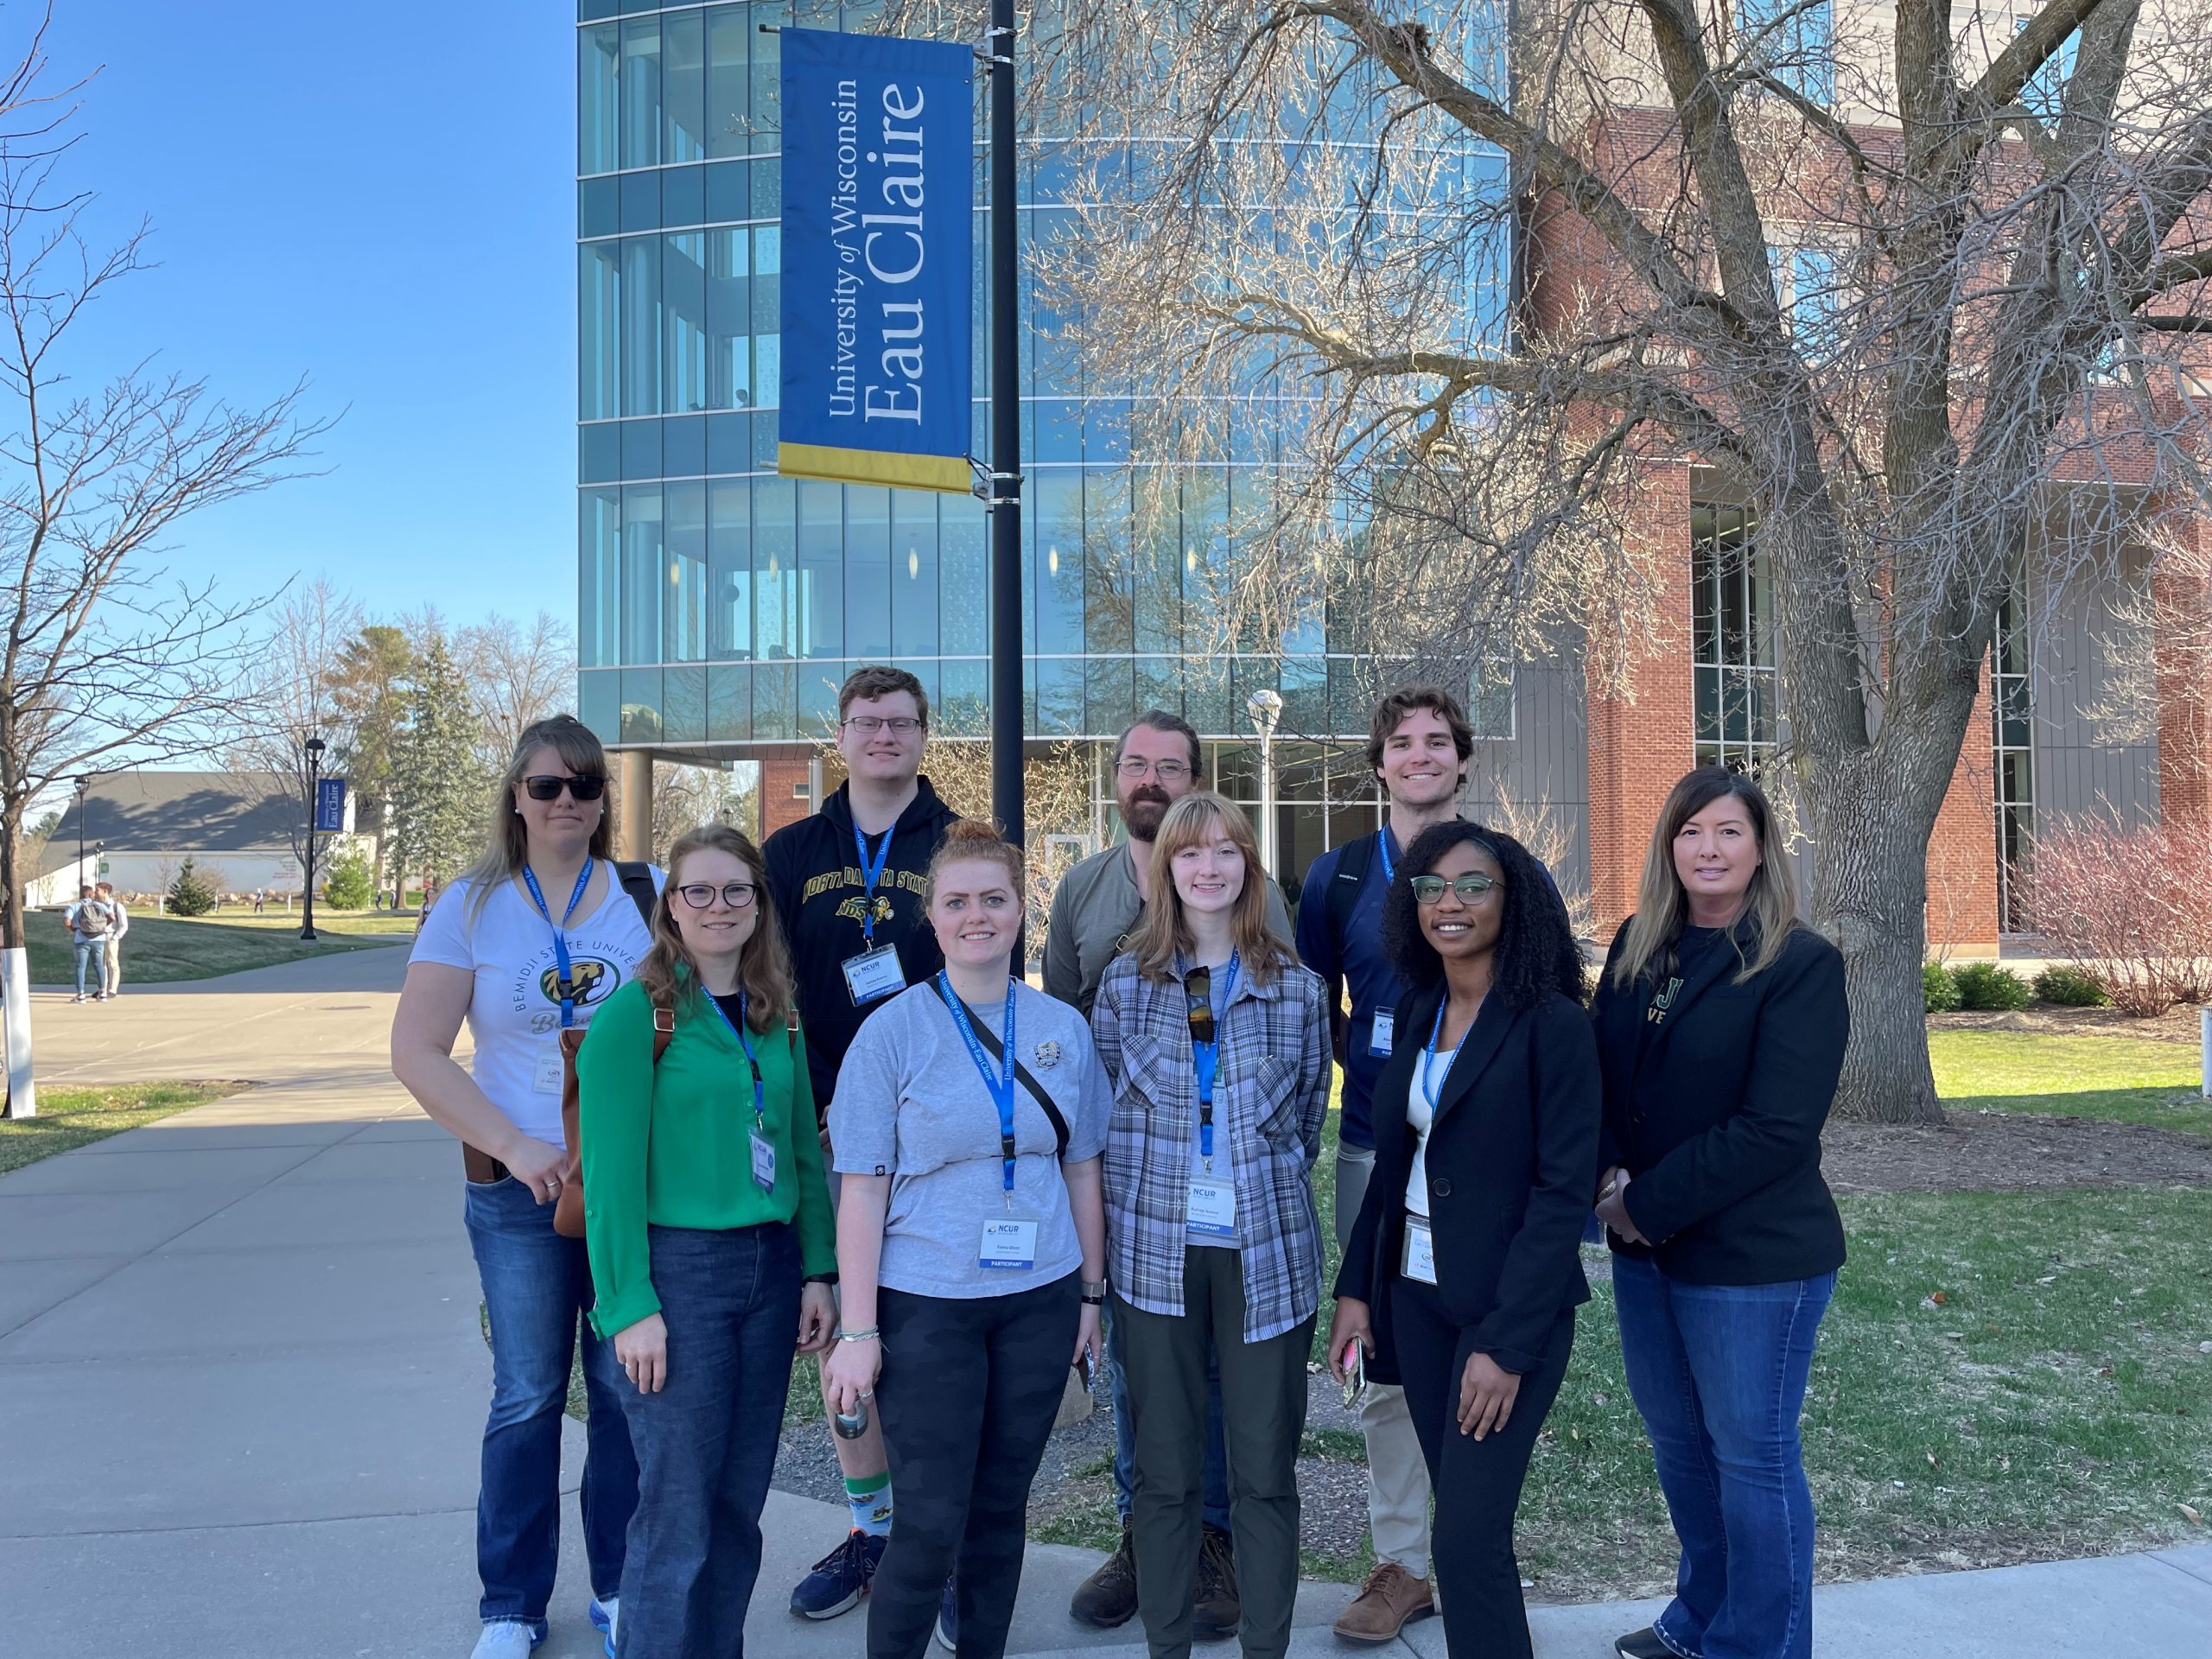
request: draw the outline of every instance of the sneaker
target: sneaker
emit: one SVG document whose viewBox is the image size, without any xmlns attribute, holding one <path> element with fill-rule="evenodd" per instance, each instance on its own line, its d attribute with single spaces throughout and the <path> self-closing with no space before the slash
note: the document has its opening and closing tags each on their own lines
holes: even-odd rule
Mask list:
<svg viewBox="0 0 2212 1659">
<path fill-rule="evenodd" d="M 594 1596 L 588 1605 L 588 1616 L 594 1628 L 604 1635 L 607 1659 L 615 1659 L 617 1620 L 619 1616 L 619 1596 L 611 1596 L 602 1599 Z"/>
<path fill-rule="evenodd" d="M 1682 1659 L 1674 1649 L 1668 1645 L 1652 1626 L 1623 1636 L 1615 1642 L 1614 1649 L 1619 1659 Z"/>
<path fill-rule="evenodd" d="M 485 1624 L 470 1659 L 524 1659 L 543 1637 L 530 1624 L 509 1619 Z"/>
<path fill-rule="evenodd" d="M 855 1528 L 842 1542 L 816 1563 L 791 1596 L 790 1609 L 795 1615 L 817 1620 L 834 1618 L 854 1607 L 867 1592 L 888 1541 L 887 1536 L 871 1535 Z"/>
<path fill-rule="evenodd" d="M 1124 1516 L 1117 1549 L 1075 1591 L 1069 1605 L 1070 1617 L 1077 1622 L 1101 1629 L 1114 1629 L 1128 1622 L 1135 1614 L 1137 1605 L 1131 1521 Z"/>
<path fill-rule="evenodd" d="M 1344 1611 L 1332 1627 L 1337 1637 L 1353 1643 L 1382 1644 L 1395 1639 L 1406 1624 L 1433 1615 L 1436 1609 L 1430 1587 L 1425 1579 L 1416 1578 L 1396 1562 L 1379 1563 L 1369 1575 L 1358 1597 Z"/>
<path fill-rule="evenodd" d="M 957 1652 L 958 1619 L 954 1580 L 949 1577 L 941 1593 L 940 1606 L 934 1633 L 937 1643 L 947 1652 Z"/>
<path fill-rule="evenodd" d="M 1241 1619 L 1241 1605 L 1236 1576 L 1230 1535 L 1209 1524 L 1203 1529 L 1199 1565 L 1192 1605 L 1192 1635 L 1198 1641 L 1224 1640 L 1237 1636 Z"/>
<path fill-rule="evenodd" d="M 73 1004 L 82 1004 L 88 999 L 82 994 L 78 994 L 70 998 Z"/>
</svg>

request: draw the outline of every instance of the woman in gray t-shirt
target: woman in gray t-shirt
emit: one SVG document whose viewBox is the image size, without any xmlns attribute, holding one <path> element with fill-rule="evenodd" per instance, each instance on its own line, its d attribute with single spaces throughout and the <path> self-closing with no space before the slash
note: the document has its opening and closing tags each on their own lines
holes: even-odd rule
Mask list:
<svg viewBox="0 0 2212 1659">
<path fill-rule="evenodd" d="M 947 963 L 944 973 L 902 992 L 863 1024 L 841 1067 L 829 1119 L 834 1166 L 842 1178 L 837 1232 L 842 1329 L 824 1374 L 831 1406 L 843 1414 L 877 1397 L 898 1502 L 890 1543 L 872 1583 L 868 1638 L 870 1659 L 921 1659 L 940 1612 L 957 1628 L 963 1655 L 995 1659 L 1003 1653 L 1020 1573 L 1027 1499 L 1065 1389 L 1069 1363 L 1097 1357 L 1105 1250 L 1099 1169 L 1111 1101 L 1083 1017 L 1011 976 L 1025 901 L 1021 856 L 986 824 L 964 819 L 950 826 L 927 873 L 927 912 Z"/>
</svg>

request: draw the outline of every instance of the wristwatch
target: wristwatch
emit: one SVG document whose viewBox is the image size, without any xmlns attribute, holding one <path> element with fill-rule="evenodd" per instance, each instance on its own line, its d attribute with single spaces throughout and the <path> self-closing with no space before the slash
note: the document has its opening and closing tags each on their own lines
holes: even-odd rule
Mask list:
<svg viewBox="0 0 2212 1659">
<path fill-rule="evenodd" d="M 1086 1305 L 1103 1306 L 1105 1300 L 1108 1281 L 1102 1280 L 1097 1281 L 1078 1281 L 1082 1303 Z"/>
</svg>

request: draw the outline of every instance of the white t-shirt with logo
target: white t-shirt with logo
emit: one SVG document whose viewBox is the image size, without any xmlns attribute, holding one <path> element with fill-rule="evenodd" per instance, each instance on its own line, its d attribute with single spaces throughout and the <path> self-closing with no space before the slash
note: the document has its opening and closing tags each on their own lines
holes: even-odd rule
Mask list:
<svg viewBox="0 0 2212 1659">
<path fill-rule="evenodd" d="M 561 1010 L 553 929 L 513 880 L 503 881 L 475 914 L 470 883 L 458 880 L 440 893 L 412 949 L 410 960 L 463 968 L 474 975 L 474 985 L 467 1017 L 474 1046 L 473 1076 L 484 1094 L 523 1133 L 556 1146 L 563 1144 L 557 1046 Z M 571 922 L 566 932 L 575 992 L 575 1020 L 580 1027 L 632 975 L 652 943 L 638 906 L 609 868 L 606 894 L 592 914 Z M 651 874 L 657 891 L 665 874 L 656 868 Z M 565 905 L 565 893 L 550 902 Z"/>
</svg>

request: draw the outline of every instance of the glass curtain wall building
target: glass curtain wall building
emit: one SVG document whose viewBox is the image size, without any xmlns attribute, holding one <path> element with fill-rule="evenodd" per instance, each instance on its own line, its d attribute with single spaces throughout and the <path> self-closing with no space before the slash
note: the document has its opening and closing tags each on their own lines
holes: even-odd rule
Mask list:
<svg viewBox="0 0 2212 1659">
<path fill-rule="evenodd" d="M 760 3 L 655 7 L 628 0 L 579 0 L 578 42 L 579 712 L 608 744 L 691 762 L 804 755 L 832 728 L 837 684 L 859 663 L 893 662 L 919 677 L 951 732 L 986 730 L 989 622 L 986 515 L 973 499 L 781 479 L 773 474 L 779 370 L 780 164 L 778 25 L 861 29 L 876 7 Z M 1365 736 L 1366 711 L 1319 626 L 1268 655 L 1200 662 L 1185 576 L 1231 556 L 1230 525 L 1272 489 L 1280 458 L 1265 424 L 1241 421 L 1210 464 L 1131 466 L 1131 400 L 1086 384 L 1076 352 L 1029 283 L 1027 253 L 1060 232 L 1074 171 L 1058 149 L 1024 135 L 1018 193 L 1024 266 L 1023 404 L 1026 730 L 1033 741 L 1109 740 L 1147 707 L 1179 711 L 1215 746 L 1209 772 L 1230 791 L 1256 802 L 1258 767 L 1245 700 L 1263 685 L 1284 697 L 1278 765 L 1286 874 L 1374 821 L 1371 786 L 1328 763 L 1332 738 Z M 976 161 L 977 387 L 988 387 L 982 257 L 989 242 L 980 145 Z M 1473 188 L 1506 188 L 1503 159 L 1478 155 Z M 986 404 L 977 402 L 973 450 L 986 453 Z M 1510 698 L 1497 737 L 1512 738 Z"/>
</svg>

